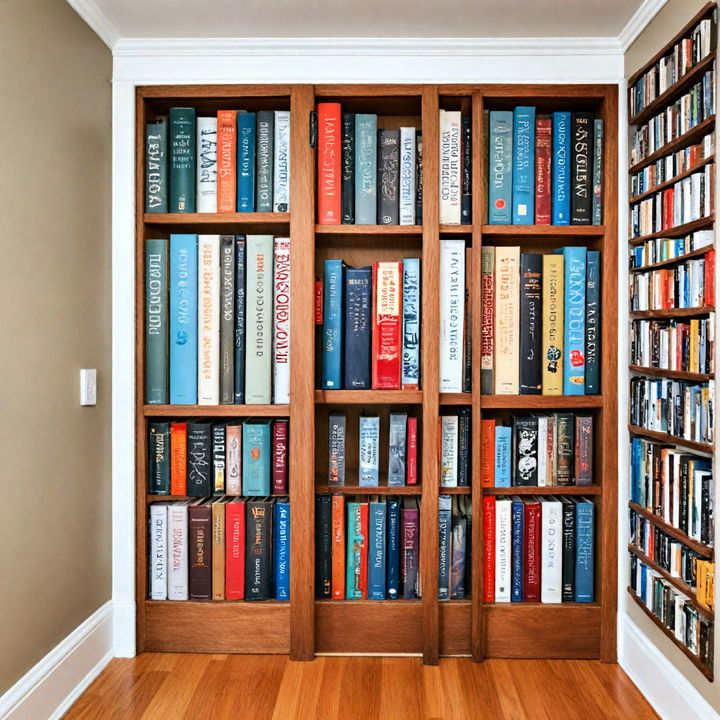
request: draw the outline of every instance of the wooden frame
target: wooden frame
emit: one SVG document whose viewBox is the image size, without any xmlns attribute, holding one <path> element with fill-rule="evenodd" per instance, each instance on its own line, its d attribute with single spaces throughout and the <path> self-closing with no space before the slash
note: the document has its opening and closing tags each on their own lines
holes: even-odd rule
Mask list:
<svg viewBox="0 0 720 720">
<path fill-rule="evenodd" d="M 476 661 L 487 657 L 616 658 L 617 546 L 616 308 L 617 206 L 617 85 L 496 85 L 233 85 L 137 87 L 136 95 L 136 336 L 136 510 L 137 649 L 141 650 L 284 653 L 297 660 L 308 660 L 318 653 L 418 654 L 431 665 L 444 655 L 471 655 Z M 148 417 L 194 415 L 221 416 L 290 416 L 291 603 L 155 602 L 147 600 L 147 503 L 160 498 L 147 494 L 146 435 Z M 291 402 L 289 406 L 145 406 L 143 356 L 143 240 L 183 229 L 187 232 L 220 232 L 236 230 L 290 234 L 293 249 Z M 439 237 L 460 235 L 470 242 L 472 275 L 479 278 L 482 244 L 512 243 L 539 250 L 576 242 L 602 251 L 601 395 L 566 397 L 481 395 L 479 382 L 480 336 L 480 282 L 471 284 L 470 302 L 473 344 L 473 382 L 470 394 L 440 394 L 437 363 L 439 327 Z M 596 481 L 591 487 L 533 488 L 532 492 L 591 496 L 597 506 L 595 603 L 547 605 L 536 603 L 487 604 L 482 601 L 482 494 L 506 494 L 506 488 L 481 488 L 479 472 L 481 458 L 480 423 L 484 413 L 521 409 L 590 410 L 596 419 Z M 415 405 L 421 418 L 421 485 L 399 491 L 422 495 L 421 544 L 422 599 L 414 601 L 327 601 L 314 599 L 314 496 L 328 487 L 316 483 L 315 419 L 333 404 Z M 144 125 L 149 113 L 185 102 L 208 112 L 219 108 L 266 107 L 272 98 L 291 109 L 291 205 L 290 214 L 144 215 L 142 164 Z M 371 252 L 380 238 L 389 252 L 414 247 L 422 254 L 422 391 L 319 391 L 314 389 L 314 279 L 317 264 L 327 254 Z M 484 224 L 485 176 L 483 153 L 483 109 L 535 103 L 540 110 L 592 108 L 605 120 L 604 185 L 604 224 L 600 226 L 500 226 Z M 380 108 L 387 116 L 412 117 L 422 126 L 424 150 L 423 226 L 315 226 L 315 153 L 308 140 L 308 117 L 318 101 L 330 98 L 365 108 Z M 468 599 L 437 602 L 438 533 L 437 529 L 438 475 L 436 437 L 440 406 L 472 406 L 472 462 L 474 469 L 471 487 L 441 491 L 472 495 L 473 547 L 472 591 Z M 439 178 L 439 108 L 459 105 L 473 117 L 473 217 L 471 225 L 440 226 L 437 189 Z M 511 488 L 514 495 L 531 489 Z"/>
</svg>

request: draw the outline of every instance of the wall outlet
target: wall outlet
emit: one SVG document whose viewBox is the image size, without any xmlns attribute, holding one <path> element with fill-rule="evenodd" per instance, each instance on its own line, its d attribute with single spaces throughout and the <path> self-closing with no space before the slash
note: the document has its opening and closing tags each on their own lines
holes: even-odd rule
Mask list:
<svg viewBox="0 0 720 720">
<path fill-rule="evenodd" d="M 97 388 L 96 373 L 96 369 L 81 369 L 80 374 L 80 402 L 81 406 L 92 406 L 96 405 Z"/>
</svg>

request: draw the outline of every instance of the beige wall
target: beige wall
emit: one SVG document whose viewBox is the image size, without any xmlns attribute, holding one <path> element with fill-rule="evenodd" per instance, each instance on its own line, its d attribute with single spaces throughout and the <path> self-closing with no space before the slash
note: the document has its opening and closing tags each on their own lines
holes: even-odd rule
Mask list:
<svg viewBox="0 0 720 720">
<path fill-rule="evenodd" d="M 0 598 L 0 695 L 61 640 L 111 597 L 111 192 L 111 53 L 64 0 L 1 0 L 0 11 L 0 326 L 3 338 L 0 353 Z M 98 406 L 79 407 L 79 370 L 83 367 L 98 368 Z"/>
<path fill-rule="evenodd" d="M 642 66 L 685 25 L 704 4 L 706 0 L 668 0 L 668 2 L 627 51 L 625 57 L 625 76 L 629 77 Z M 633 601 L 628 598 L 627 603 L 628 615 L 655 644 L 673 664 L 702 694 L 716 709 L 720 709 L 720 681 L 711 684 L 704 677 L 674 645 L 669 639 L 664 636 Z M 720 661 L 720 649 L 719 634 L 716 628 L 715 658 L 717 666 Z"/>
</svg>

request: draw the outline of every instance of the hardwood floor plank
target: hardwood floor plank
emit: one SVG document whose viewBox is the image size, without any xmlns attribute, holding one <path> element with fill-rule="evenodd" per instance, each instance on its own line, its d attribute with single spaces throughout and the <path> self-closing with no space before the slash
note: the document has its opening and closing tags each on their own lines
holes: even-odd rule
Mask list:
<svg viewBox="0 0 720 720">
<path fill-rule="evenodd" d="M 396 658 L 380 658 L 381 666 L 381 677 L 379 717 L 383 720 L 422 720 L 421 699 L 422 686 L 420 669 L 422 665 L 420 659 Z"/>
</svg>

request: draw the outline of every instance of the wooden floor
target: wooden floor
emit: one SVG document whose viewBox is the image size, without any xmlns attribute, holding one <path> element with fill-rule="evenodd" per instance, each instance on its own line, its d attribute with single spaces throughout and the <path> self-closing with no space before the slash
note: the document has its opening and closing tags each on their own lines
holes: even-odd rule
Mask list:
<svg viewBox="0 0 720 720">
<path fill-rule="evenodd" d="M 289 662 L 285 656 L 205 655 L 146 653 L 134 659 L 114 659 L 69 711 L 64 720 L 265 720 L 317 719 L 368 720 L 456 720 L 537 720 L 654 719 L 658 717 L 618 666 L 591 661 L 490 660 L 478 665 L 465 658 L 442 659 L 438 667 L 423 666 L 418 658 L 322 657 L 308 663 Z"/>
</svg>

